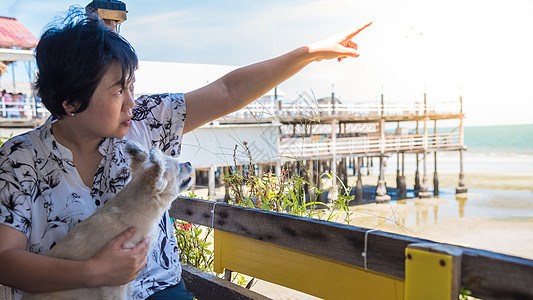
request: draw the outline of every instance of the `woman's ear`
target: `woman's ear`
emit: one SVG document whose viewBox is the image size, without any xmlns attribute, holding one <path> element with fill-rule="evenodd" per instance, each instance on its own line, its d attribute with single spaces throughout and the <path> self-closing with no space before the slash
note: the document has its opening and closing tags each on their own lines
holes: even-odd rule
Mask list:
<svg viewBox="0 0 533 300">
<path fill-rule="evenodd" d="M 79 108 L 79 105 L 76 105 L 71 103 L 67 100 L 64 100 L 62 103 L 63 108 L 67 114 L 67 115 L 72 116 L 73 116 L 75 111 Z"/>
</svg>

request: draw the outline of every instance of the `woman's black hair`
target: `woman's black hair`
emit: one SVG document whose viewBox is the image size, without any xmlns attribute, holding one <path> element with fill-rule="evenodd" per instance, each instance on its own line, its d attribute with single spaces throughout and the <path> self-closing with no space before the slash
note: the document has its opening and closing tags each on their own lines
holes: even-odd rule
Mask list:
<svg viewBox="0 0 533 300">
<path fill-rule="evenodd" d="M 54 119 L 58 119 L 67 114 L 62 105 L 64 101 L 76 107 L 75 114 L 84 111 L 87 107 L 95 90 L 102 78 L 113 62 L 118 63 L 122 70 L 121 84 L 124 88 L 126 83 L 131 81 L 138 66 L 138 59 L 133 48 L 123 37 L 107 28 L 101 19 L 94 15 L 86 16 L 85 12 L 81 13 L 79 8 L 71 8 L 68 17 L 60 24 L 55 24 L 49 27 L 42 35 L 36 49 L 36 59 L 38 70 L 35 86 L 37 94 Z"/>
</svg>

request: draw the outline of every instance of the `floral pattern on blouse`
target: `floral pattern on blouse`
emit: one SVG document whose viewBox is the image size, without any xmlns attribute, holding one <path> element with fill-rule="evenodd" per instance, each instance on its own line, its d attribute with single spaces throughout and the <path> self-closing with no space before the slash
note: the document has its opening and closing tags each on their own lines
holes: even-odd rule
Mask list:
<svg viewBox="0 0 533 300">
<path fill-rule="evenodd" d="M 6 141 L 0 148 L 0 223 L 10 226 L 24 233 L 28 239 L 28 251 L 39 254 L 45 254 L 78 223 L 92 214 L 126 185 L 130 179 L 129 160 L 125 151 L 125 141 L 130 140 L 135 141 L 148 149 L 154 147 L 160 148 L 165 154 L 176 157 L 180 155 L 182 133 L 186 114 L 183 94 L 159 94 L 137 98 L 133 111 L 132 124 L 126 136 L 122 139 L 104 138 L 98 147 L 103 158 L 95 173 L 92 189 L 86 186 L 76 170 L 70 150 L 57 142 L 52 134 L 52 122 L 49 118 L 42 126 Z M 181 277 L 181 269 L 177 247 L 170 218 L 167 211 L 159 224 L 159 236 L 148 258 L 148 264 L 135 281 L 133 299 L 144 299 L 156 292 L 178 283 Z M 21 298 L 21 292 L 15 291 L 16 300 Z"/>
</svg>

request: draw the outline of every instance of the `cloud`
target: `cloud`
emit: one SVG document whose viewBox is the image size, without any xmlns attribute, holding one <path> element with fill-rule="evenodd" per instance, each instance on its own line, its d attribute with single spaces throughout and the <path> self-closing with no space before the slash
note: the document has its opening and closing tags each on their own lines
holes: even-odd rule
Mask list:
<svg viewBox="0 0 533 300">
<path fill-rule="evenodd" d="M 533 8 L 533 2 L 528 0 L 512 0 L 504 2 L 495 0 L 460 0 L 438 1 L 409 0 L 403 1 L 384 0 L 372 1 L 362 0 L 270 1 L 266 2 L 229 0 L 217 1 L 139 1 L 128 1 L 128 20 L 121 27 L 121 32 L 135 47 L 141 59 L 148 60 L 237 65 L 248 64 L 280 54 L 302 45 L 372 21 L 373 25 L 356 37 L 362 57 L 343 61 L 340 65 L 336 62 L 324 62 L 313 64 L 283 84 L 287 97 L 312 89 L 321 97 L 329 94 L 334 83 L 336 95 L 346 100 L 377 99 L 382 91 L 391 99 L 401 99 L 408 101 L 421 98 L 425 91 L 433 97 L 456 99 L 462 92 L 468 116 L 467 122 L 484 122 L 484 114 L 477 107 L 514 114 L 524 114 L 532 108 L 533 96 L 530 86 L 533 81 L 533 18 L 529 17 Z M 36 36 L 42 28 L 57 12 L 66 10 L 72 2 L 66 1 L 17 0 L 9 7 L 9 13 L 18 17 Z M 528 120 L 525 115 L 520 115 L 519 119 Z M 523 109 L 515 112 L 517 105 Z M 507 105 L 495 105 L 504 101 Z"/>
</svg>

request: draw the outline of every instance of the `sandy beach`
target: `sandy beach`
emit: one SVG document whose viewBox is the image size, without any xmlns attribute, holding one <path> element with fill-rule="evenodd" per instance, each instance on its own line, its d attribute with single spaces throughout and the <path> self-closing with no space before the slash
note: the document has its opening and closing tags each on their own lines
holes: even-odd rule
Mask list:
<svg viewBox="0 0 533 300">
<path fill-rule="evenodd" d="M 530 164 L 533 160 L 528 156 L 525 161 L 522 157 L 496 158 L 494 164 L 497 170 L 486 171 L 481 168 L 473 168 L 469 171 L 465 169 L 465 179 L 469 192 L 459 196 L 454 193 L 458 183 L 458 171 L 447 170 L 438 173 L 440 196 L 427 199 L 417 199 L 412 194 L 410 199 L 382 204 L 373 203 L 349 207 L 351 212 L 350 225 L 380 230 L 453 244 L 461 245 L 533 259 L 533 168 L 515 167 L 519 165 Z M 317 298 L 263 281 L 258 281 L 251 289 L 274 299 L 317 299 Z M 371 171 L 371 175 L 361 177 L 365 186 L 376 186 L 378 175 Z M 397 185 L 395 172 L 388 170 L 385 178 L 389 188 L 393 188 Z M 406 172 L 406 181 L 408 189 L 414 185 L 414 172 Z M 429 190 L 433 191 L 433 169 L 428 175 Z M 473 156 L 473 162 L 477 159 L 487 165 L 486 157 Z M 348 185 L 354 185 L 356 177 L 349 176 Z M 199 196 L 207 191 L 200 189 L 196 191 Z M 503 167 L 497 165 L 499 160 Z M 223 190 L 216 191 L 221 195 Z M 337 220 L 342 221 L 343 215 Z"/>
</svg>

